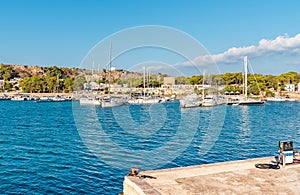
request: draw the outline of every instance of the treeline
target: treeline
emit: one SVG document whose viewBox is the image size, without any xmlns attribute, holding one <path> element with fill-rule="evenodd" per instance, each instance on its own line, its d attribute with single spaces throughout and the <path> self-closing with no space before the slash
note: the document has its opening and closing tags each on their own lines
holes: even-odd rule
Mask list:
<svg viewBox="0 0 300 195">
<path fill-rule="evenodd" d="M 46 93 L 51 92 L 49 93 L 58 92 L 63 92 L 61 91 L 68 93 L 73 91 L 75 76 L 76 78 L 76 69 L 60 68 L 59 68 L 55 66 L 53 67 L 47 67 L 44 75 L 39 75 L 27 77 L 20 81 L 20 87 L 22 88 L 23 92 L 30 93 Z"/>
<path fill-rule="evenodd" d="M 257 95 L 262 91 L 267 91 L 270 89 L 278 90 L 277 89 L 283 90 L 286 84 L 295 84 L 300 83 L 300 75 L 296 72 L 288 72 L 278 76 L 257 74 L 248 75 L 248 89 L 250 93 Z M 209 83 L 213 83 L 225 86 L 224 91 L 232 92 L 242 92 L 243 79 L 243 75 L 240 71 L 239 73 L 228 73 L 217 75 L 212 75 L 208 78 L 205 78 L 205 82 Z M 185 77 L 176 77 L 176 84 L 190 84 L 194 85 L 203 83 L 203 76 L 199 76 Z"/>
<path fill-rule="evenodd" d="M 34 92 L 39 93 L 46 92 L 44 93 L 51 92 L 59 92 L 63 91 L 65 92 L 69 92 L 73 91 L 75 77 L 79 69 L 75 68 L 59 68 L 55 66 L 51 67 L 45 67 L 23 66 L 19 66 L 0 64 L 0 80 L 4 80 L 5 84 L 4 85 L 4 89 L 9 91 L 13 88 L 17 91 L 20 87 L 23 92 L 31 93 Z M 10 79 L 15 79 L 20 77 L 19 85 L 13 85 Z"/>
<path fill-rule="evenodd" d="M 4 88 L 9 91 L 12 87 L 17 91 L 19 87 L 25 92 L 34 92 L 38 93 L 45 92 L 70 92 L 83 89 L 83 84 L 87 82 L 86 78 L 91 75 L 91 71 L 74 68 L 59 68 L 55 66 L 49 67 L 17 66 L 0 64 L 0 80 L 5 80 Z M 300 75 L 296 72 L 288 72 L 278 76 L 257 74 L 252 75 L 248 75 L 248 80 L 249 92 L 253 94 L 258 94 L 262 91 L 267 91 L 270 89 L 278 90 L 277 89 L 283 90 L 286 84 L 295 84 L 300 83 Z M 237 73 L 228 73 L 216 75 L 211 75 L 205 78 L 204 84 L 210 84 L 212 83 L 221 86 L 225 86 L 224 91 L 242 92 L 243 76 L 241 72 Z M 142 74 L 125 71 L 122 77 L 122 72 L 119 71 L 109 83 L 125 84 L 129 87 L 143 87 L 144 82 Z M 203 76 L 195 76 L 187 77 L 183 76 L 175 78 L 175 84 L 182 84 L 201 85 L 203 82 Z M 146 87 L 160 87 L 163 83 L 163 78 L 169 75 L 157 73 L 159 74 L 151 74 L 146 80 Z M 100 79 L 95 82 L 99 83 L 108 83 L 107 78 L 107 73 L 103 70 L 101 73 Z M 19 78 L 23 79 L 19 82 L 19 86 L 14 86 L 9 81 L 14 78 Z"/>
</svg>

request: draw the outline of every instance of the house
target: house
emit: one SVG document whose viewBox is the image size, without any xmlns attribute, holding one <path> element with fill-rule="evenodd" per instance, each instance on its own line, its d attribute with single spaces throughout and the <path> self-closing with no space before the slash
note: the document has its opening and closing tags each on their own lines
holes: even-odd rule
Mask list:
<svg viewBox="0 0 300 195">
<path fill-rule="evenodd" d="M 295 85 L 293 84 L 292 84 L 285 85 L 285 89 L 284 87 L 285 91 L 291 92 L 294 92 L 295 90 Z"/>
</svg>

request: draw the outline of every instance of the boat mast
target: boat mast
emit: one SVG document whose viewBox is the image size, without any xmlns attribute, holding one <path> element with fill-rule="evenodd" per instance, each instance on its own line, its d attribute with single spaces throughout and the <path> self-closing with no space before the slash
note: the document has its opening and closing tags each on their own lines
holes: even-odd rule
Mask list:
<svg viewBox="0 0 300 195">
<path fill-rule="evenodd" d="M 202 88 L 202 100 L 204 100 L 205 94 L 204 81 L 205 75 L 205 71 L 203 71 L 203 75 Z"/>
<path fill-rule="evenodd" d="M 94 71 L 93 73 L 94 69 L 94 62 L 93 60 L 92 67 L 92 77 L 93 79 Z"/>
<path fill-rule="evenodd" d="M 246 94 L 244 94 L 247 99 L 248 86 L 247 83 L 247 73 L 248 75 L 247 70 L 248 70 L 247 67 L 248 59 L 247 61 L 247 56 L 245 56 L 244 59 L 244 75 L 245 73 L 244 77 L 245 75 L 244 84 L 245 91 L 243 92 Z"/>
<path fill-rule="evenodd" d="M 110 47 L 109 60 L 109 74 L 108 89 L 108 94 L 110 97 L 110 85 L 111 75 L 111 71 L 112 57 L 112 43 L 110 43 Z"/>
<path fill-rule="evenodd" d="M 144 81 L 143 82 L 144 88 L 143 92 L 144 90 L 144 99 L 145 97 L 145 78 L 146 80 L 145 76 L 146 72 L 146 67 L 144 67 Z"/>
</svg>

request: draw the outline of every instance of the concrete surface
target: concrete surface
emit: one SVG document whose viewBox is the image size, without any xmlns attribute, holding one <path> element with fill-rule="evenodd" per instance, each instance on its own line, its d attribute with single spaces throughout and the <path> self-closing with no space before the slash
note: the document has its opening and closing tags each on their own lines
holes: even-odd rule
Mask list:
<svg viewBox="0 0 300 195">
<path fill-rule="evenodd" d="M 186 167 L 151 171 L 140 172 L 139 175 L 147 175 L 156 177 L 156 179 L 145 178 L 144 180 L 137 177 L 126 176 L 124 182 L 124 195 L 174 195 L 178 194 L 182 195 L 215 194 L 300 194 L 300 164 L 286 166 L 277 170 L 273 169 L 259 169 L 255 168 L 255 164 L 260 163 L 269 163 L 275 158 L 272 157 L 253 159 L 227 162 L 220 163 Z"/>
</svg>

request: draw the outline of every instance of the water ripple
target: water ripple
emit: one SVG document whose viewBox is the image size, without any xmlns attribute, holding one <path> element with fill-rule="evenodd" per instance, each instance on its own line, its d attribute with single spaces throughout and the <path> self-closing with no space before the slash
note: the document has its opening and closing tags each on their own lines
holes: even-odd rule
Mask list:
<svg viewBox="0 0 300 195">
<path fill-rule="evenodd" d="M 0 194 L 116 194 L 122 192 L 123 177 L 130 169 L 117 169 L 104 163 L 106 158 L 118 162 L 124 159 L 131 165 L 144 158 L 138 158 L 128 151 L 113 156 L 108 150 L 100 159 L 89 150 L 78 134 L 74 121 L 71 102 L 39 104 L 32 102 L 20 102 L 0 101 Z M 210 163 L 274 155 L 277 150 L 277 141 L 282 140 L 293 140 L 295 146 L 299 146 L 300 126 L 298 122 L 300 114 L 299 110 L 300 102 L 284 102 L 278 103 L 274 102 L 259 107 L 226 107 L 226 116 L 222 131 L 212 148 L 204 155 L 200 155 L 202 144 L 206 138 L 211 139 L 208 125 L 211 121 L 212 109 L 198 109 L 197 113 L 200 123 L 192 141 L 185 151 L 173 161 L 159 168 L 166 168 Z M 136 105 L 129 108 L 129 112 L 124 113 L 124 116 L 130 114 L 135 122 L 136 126 L 131 126 L 133 134 L 128 131 L 114 119 L 114 114 L 119 114 L 109 109 L 102 109 L 97 107 L 96 112 L 104 130 L 114 142 L 120 147 L 136 151 L 150 151 L 162 146 L 167 142 L 171 142 L 173 137 L 176 133 L 180 122 L 181 116 L 178 110 L 179 106 L 176 102 L 165 105 L 166 113 L 163 123 L 159 123 L 161 129 L 150 132 L 141 132 L 140 125 L 146 122 L 150 116 L 149 107 Z M 152 158 L 158 158 L 164 154 L 157 153 Z M 95 123 L 93 119 L 88 119 L 87 124 Z M 102 143 L 96 143 L 100 148 Z M 159 120 L 155 116 L 152 120 Z"/>
</svg>

